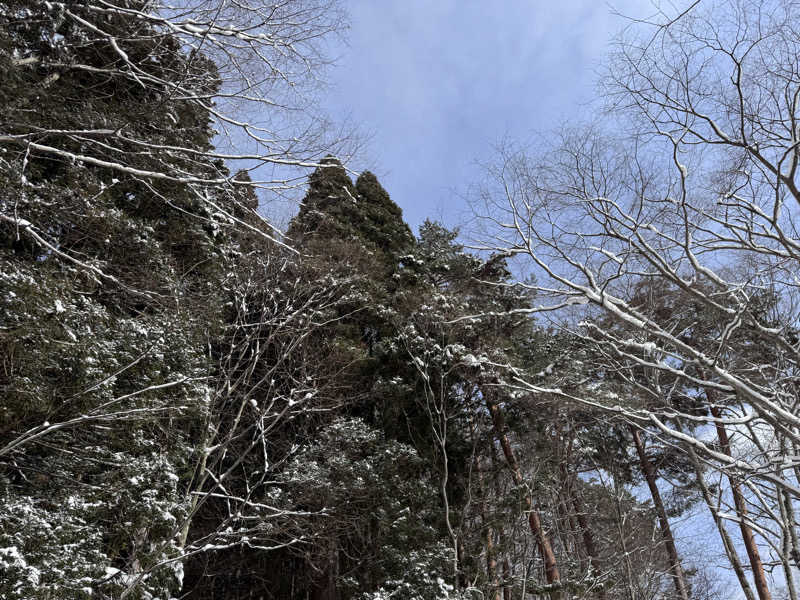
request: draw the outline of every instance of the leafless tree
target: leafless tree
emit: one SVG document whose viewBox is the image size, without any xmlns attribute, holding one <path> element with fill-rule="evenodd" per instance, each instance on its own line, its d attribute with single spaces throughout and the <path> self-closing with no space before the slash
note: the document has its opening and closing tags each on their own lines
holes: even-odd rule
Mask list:
<svg viewBox="0 0 800 600">
<path fill-rule="evenodd" d="M 506 253 L 532 269 L 537 280 L 516 282 L 535 291 L 542 303 L 531 312 L 566 315 L 561 323 L 604 356 L 598 384 L 591 390 L 559 386 L 557 373 L 542 382 L 519 376 L 517 383 L 528 390 L 553 393 L 625 416 L 632 423 L 658 431 L 667 442 L 684 448 L 698 467 L 725 473 L 729 487 L 710 505 L 716 519 L 739 524 L 756 593 L 760 600 L 770 599 L 768 572 L 777 568 L 794 596 L 794 571 L 798 565 L 796 502 L 800 494 L 797 457 L 800 440 L 797 379 L 800 234 L 798 230 L 800 138 L 800 34 L 795 17 L 800 5 L 793 1 L 698 2 L 633 23 L 615 47 L 603 85 L 607 102 L 595 123 L 562 131 L 558 142 L 537 156 L 515 147 L 504 148 L 484 193 L 490 233 L 485 248 Z M 716 437 L 691 433 L 702 429 L 716 431 Z"/>
</svg>

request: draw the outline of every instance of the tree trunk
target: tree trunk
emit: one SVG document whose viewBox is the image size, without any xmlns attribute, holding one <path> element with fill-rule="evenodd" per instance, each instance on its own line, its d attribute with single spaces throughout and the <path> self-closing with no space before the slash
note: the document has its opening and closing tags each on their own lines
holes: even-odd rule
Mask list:
<svg viewBox="0 0 800 600">
<path fill-rule="evenodd" d="M 484 529 L 486 549 L 486 558 L 487 580 L 490 583 L 492 591 L 491 596 L 492 600 L 501 600 L 501 591 L 497 571 L 497 565 L 496 550 L 494 540 L 495 533 L 488 516 L 487 497 L 488 491 L 485 485 L 483 474 L 479 460 L 476 457 L 475 464 L 475 469 L 478 476 L 481 498 L 481 517 Z"/>
<path fill-rule="evenodd" d="M 569 492 L 581 532 L 585 550 L 589 558 L 589 568 L 592 573 L 596 572 L 598 568 L 598 555 L 592 531 L 586 518 L 586 515 L 579 497 L 574 490 L 574 486 L 570 486 Z M 597 590 L 597 596 L 599 600 L 606 600 L 605 590 L 602 587 Z"/>
<path fill-rule="evenodd" d="M 563 598 L 560 588 L 561 579 L 560 574 L 550 540 L 543 528 L 539 513 L 534 507 L 530 494 L 525 494 L 524 500 L 530 529 L 535 539 L 544 563 L 545 577 L 548 585 L 554 587 L 549 593 L 552 600 Z M 505 430 L 505 422 L 503 413 L 498 404 L 491 399 L 490 394 L 484 394 L 489 411 L 491 415 L 495 434 L 500 442 L 509 469 L 516 485 L 522 486 L 524 482 L 518 462 Z"/>
<path fill-rule="evenodd" d="M 738 556 L 737 549 L 726 529 L 713 500 L 711 493 L 705 481 L 700 461 L 694 449 L 691 445 L 687 445 L 686 449 L 696 473 L 697 482 L 702 494 L 720 534 L 725 552 L 743 591 L 746 600 L 756 600 Z M 682 431 L 679 422 L 676 426 L 678 431 Z"/>
<path fill-rule="evenodd" d="M 511 572 L 510 563 L 507 557 L 503 557 L 503 577 L 504 581 L 503 588 L 503 600 L 512 600 L 512 589 L 509 583 L 511 580 Z"/>
<path fill-rule="evenodd" d="M 336 541 L 331 542 L 324 570 L 320 573 L 313 583 L 311 596 L 312 600 L 336 600 L 336 584 L 338 573 L 338 551 Z"/>
<path fill-rule="evenodd" d="M 734 475 L 728 472 L 729 481 L 743 541 L 750 563 L 757 592 L 760 600 L 771 600 L 771 596 L 755 538 L 752 530 L 746 522 L 748 514 L 746 502 L 742 493 L 739 481 Z M 718 420 L 723 417 L 717 405 L 714 390 L 706 388 L 705 392 L 708 400 L 711 414 L 716 419 L 715 423 L 716 431 L 721 449 L 724 454 L 731 456 L 730 442 L 724 424 Z"/>
<path fill-rule="evenodd" d="M 635 600 L 637 596 L 634 584 L 634 580 L 633 568 L 631 560 L 631 552 L 629 552 L 625 538 L 626 526 L 621 505 L 621 488 L 617 473 L 612 471 L 611 475 L 613 484 L 614 496 L 614 503 L 617 531 L 621 555 L 624 561 L 625 567 L 626 582 L 627 600 Z"/>
<path fill-rule="evenodd" d="M 512 592 L 511 581 L 511 571 L 510 564 L 507 555 L 503 554 L 503 565 L 502 594 L 503 600 L 511 600 Z M 490 455 L 492 471 L 491 469 L 495 497 L 498 499 L 502 497 L 502 493 L 497 466 L 498 460 L 496 446 L 492 442 Z M 500 547 L 505 553 L 506 545 L 506 541 L 502 522 L 498 530 L 498 536 Z"/>
<path fill-rule="evenodd" d="M 501 588 L 497 573 L 497 569 L 496 550 L 494 544 L 494 533 L 492 527 L 486 527 L 486 534 L 487 560 L 487 575 L 492 587 L 492 598 L 495 600 L 501 600 Z"/>
<path fill-rule="evenodd" d="M 631 424 L 630 428 L 643 472 L 647 481 L 658 517 L 662 534 L 667 550 L 668 558 L 670 565 L 670 571 L 678 596 L 682 600 L 689 600 L 688 588 L 677 551 L 674 540 L 661 496 L 656 484 L 656 476 L 654 467 L 645 454 L 645 448 L 641 438 L 640 431 Z"/>
<path fill-rule="evenodd" d="M 570 467 L 573 463 L 572 458 L 575 439 L 575 433 L 571 432 L 563 454 L 558 450 L 560 472 L 566 510 L 570 513 L 570 526 L 576 538 L 580 537 L 583 544 L 583 553 L 579 552 L 577 542 L 575 546 L 575 555 L 585 554 L 586 558 L 585 562 L 581 557 L 581 568 L 588 573 L 595 574 L 598 570 L 598 556 L 593 534 L 586 517 L 586 513 L 581 500 L 576 490 L 579 482 L 577 475 L 571 472 Z M 601 585 L 596 592 L 597 600 L 606 600 L 605 591 Z M 555 441 L 556 445 L 562 436 L 560 425 L 556 425 L 557 436 Z M 577 520 L 577 527 L 574 521 Z"/>
<path fill-rule="evenodd" d="M 793 515 L 791 511 L 791 501 L 785 502 L 786 495 L 779 491 L 779 505 L 782 524 L 782 543 L 781 548 L 782 554 L 782 558 L 781 562 L 786 580 L 786 586 L 789 596 L 789 600 L 798 600 L 797 596 L 795 580 L 793 570 L 787 559 L 791 556 L 792 549 L 790 535 L 788 531 L 794 528 L 793 522 Z"/>
</svg>

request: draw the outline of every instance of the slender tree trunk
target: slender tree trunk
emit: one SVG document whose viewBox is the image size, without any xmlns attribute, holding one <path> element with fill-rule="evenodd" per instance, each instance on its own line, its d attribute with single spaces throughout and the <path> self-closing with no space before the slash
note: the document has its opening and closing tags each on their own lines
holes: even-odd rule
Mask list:
<svg viewBox="0 0 800 600">
<path fill-rule="evenodd" d="M 719 515 L 719 512 L 715 506 L 712 495 L 705 481 L 701 463 L 693 447 L 687 444 L 686 449 L 696 473 L 696 479 L 701 492 L 719 532 L 727 556 L 737 578 L 746 600 L 756 600 L 744 570 L 739 560 L 736 547 L 726 529 L 723 520 Z M 679 423 L 675 425 L 679 431 L 682 431 Z"/>
<path fill-rule="evenodd" d="M 785 494 L 779 490 L 777 492 L 781 518 L 782 522 L 782 558 L 781 562 L 786 580 L 786 586 L 789 596 L 789 600 L 797 600 L 797 596 L 793 570 L 788 562 L 792 549 L 790 536 L 788 529 L 793 527 L 791 524 L 792 519 L 791 508 L 791 503 L 784 502 Z M 782 451 L 783 456 L 787 455 Z"/>
<path fill-rule="evenodd" d="M 647 482 L 655 506 L 666 547 L 670 566 L 670 571 L 678 596 L 682 600 L 689 600 L 688 588 L 678 554 L 669 522 L 660 493 L 657 487 L 655 469 L 645 454 L 645 448 L 641 438 L 640 431 L 631 424 L 630 428 L 641 466 Z"/>
<path fill-rule="evenodd" d="M 760 600 L 771 600 L 771 595 L 753 531 L 747 523 L 748 511 L 739 481 L 732 473 L 728 472 L 728 477 L 744 544 L 750 563 L 757 592 Z M 724 425 L 719 419 L 723 418 L 716 403 L 715 391 L 707 388 L 705 392 L 708 400 L 711 413 L 716 420 L 715 425 L 720 447 L 724 454 L 731 456 L 730 442 Z"/>
<path fill-rule="evenodd" d="M 799 562 L 798 557 L 800 557 L 800 542 L 798 539 L 796 528 L 796 520 L 794 506 L 791 495 L 785 490 L 778 490 L 778 494 L 782 507 L 781 513 L 784 519 L 783 534 L 785 538 L 783 562 L 786 570 L 793 574 L 793 568 L 797 568 Z M 796 587 L 794 584 L 794 577 L 787 577 L 787 585 L 791 596 L 790 600 L 794 600 L 797 596 Z M 783 438 L 781 444 L 781 456 L 787 456 L 789 451 L 787 444 L 788 440 Z M 794 467 L 792 472 L 797 473 L 797 468 Z"/>
<path fill-rule="evenodd" d="M 324 570 L 316 579 L 312 585 L 312 590 L 311 594 L 312 600 L 336 600 L 336 581 L 338 573 L 338 553 L 335 546 L 335 541 L 331 545 Z"/>
<path fill-rule="evenodd" d="M 589 559 L 589 569 L 596 568 L 597 558 L 597 552 L 592 532 L 587 520 L 586 515 L 581 502 L 578 496 L 572 488 L 569 492 L 576 516 L 583 543 L 584 549 Z"/>
<path fill-rule="evenodd" d="M 490 527 L 486 527 L 486 534 L 487 560 L 487 575 L 492 587 L 491 597 L 495 600 L 501 600 L 501 588 L 497 573 L 497 566 L 496 551 L 494 543 L 494 530 Z"/>
<path fill-rule="evenodd" d="M 491 596 L 492 600 L 501 600 L 501 591 L 497 571 L 497 565 L 496 550 L 494 540 L 495 533 L 488 516 L 487 497 L 488 492 L 485 483 L 479 460 L 476 457 L 475 464 L 475 469 L 478 476 L 481 498 L 481 518 L 483 523 L 484 529 L 486 549 L 486 559 L 487 579 L 490 583 L 492 591 Z"/>
<path fill-rule="evenodd" d="M 501 550 L 504 552 L 503 559 L 503 577 L 502 590 L 503 600 L 511 600 L 512 593 L 511 580 L 511 572 L 510 563 L 506 554 L 506 540 L 503 525 L 501 522 L 498 531 L 498 537 Z M 502 498 L 502 491 L 499 478 L 499 472 L 497 467 L 498 461 L 497 453 L 495 444 L 492 441 L 490 456 L 491 460 L 493 485 L 496 499 Z"/>
<path fill-rule="evenodd" d="M 553 505 L 556 513 L 555 526 L 554 530 L 551 535 L 555 539 L 560 540 L 560 544 L 564 551 L 581 559 L 582 568 L 587 569 L 586 560 L 582 553 L 578 543 L 578 529 L 571 511 L 564 500 L 563 495 L 559 493 L 554 493 Z M 564 489 L 564 485 L 562 481 L 562 492 Z"/>
<path fill-rule="evenodd" d="M 566 553 L 578 558 L 584 571 L 588 568 L 588 560 L 582 551 L 579 541 L 578 528 L 573 511 L 570 506 L 570 491 L 572 480 L 568 476 L 566 466 L 569 462 L 570 448 L 568 442 L 566 450 L 563 446 L 564 437 L 560 423 L 560 419 L 556 417 L 551 437 L 553 464 L 558 465 L 560 479 L 558 487 L 554 492 L 552 503 L 555 512 L 554 527 L 551 537 L 561 540 L 561 545 Z"/>
<path fill-rule="evenodd" d="M 797 557 L 800 556 L 800 552 L 798 549 L 798 541 L 795 527 L 796 521 L 794 511 L 794 507 L 792 499 L 788 492 L 784 490 L 783 492 L 780 492 L 785 507 L 786 521 L 786 527 L 789 544 L 789 550 L 787 556 L 783 558 L 788 570 L 792 572 L 792 565 L 787 563 L 791 560 L 797 567 Z M 797 596 L 796 589 L 796 585 L 793 584 L 789 591 L 793 594 L 792 600 Z"/>
<path fill-rule="evenodd" d="M 539 551 L 543 559 L 546 582 L 554 588 L 549 593 L 552 600 L 559 600 L 563 596 L 560 589 L 561 578 L 554 552 L 549 538 L 543 528 L 539 512 L 534 507 L 533 502 L 529 494 L 525 494 L 524 500 L 530 529 L 536 540 Z M 488 409 L 491 415 L 495 434 L 500 442 L 509 469 L 516 485 L 520 486 L 524 485 L 524 480 L 516 457 L 505 430 L 505 422 L 503 413 L 498 404 L 490 398 L 490 393 L 486 393 L 485 396 Z"/>
<path fill-rule="evenodd" d="M 503 600 L 512 600 L 512 589 L 509 583 L 511 580 L 511 572 L 510 563 L 507 557 L 503 557 Z M 502 542 L 502 535 L 501 540 Z"/>
<path fill-rule="evenodd" d="M 581 501 L 573 486 L 570 486 L 569 492 L 583 540 L 584 547 L 589 559 L 589 568 L 594 574 L 598 569 L 598 555 L 592 530 L 586 518 L 586 514 Z M 597 590 L 597 596 L 599 600 L 606 600 L 605 590 L 602 587 Z"/>
<path fill-rule="evenodd" d="M 614 493 L 614 504 L 616 516 L 617 533 L 619 537 L 619 543 L 622 557 L 624 558 L 627 589 L 627 600 L 635 600 L 636 596 L 634 584 L 634 580 L 633 569 L 630 556 L 625 537 L 626 526 L 621 504 L 621 492 L 617 474 L 612 471 L 612 477 Z"/>
<path fill-rule="evenodd" d="M 579 479 L 571 470 L 575 433 L 571 432 L 563 455 L 559 452 L 559 466 L 563 490 L 565 498 L 564 503 L 567 510 L 570 514 L 570 525 L 576 538 L 580 537 L 583 544 L 583 553 L 586 557 L 585 561 L 581 559 L 581 564 L 584 571 L 594 574 L 598 568 L 598 556 L 593 534 L 586 517 L 586 513 L 581 500 L 577 492 Z M 604 588 L 600 586 L 595 593 L 598 600 L 605 600 L 606 596 Z M 557 425 L 557 437 L 561 439 L 561 428 Z M 575 552 L 579 554 L 577 542 Z M 577 527 L 574 521 L 577 520 Z"/>
</svg>

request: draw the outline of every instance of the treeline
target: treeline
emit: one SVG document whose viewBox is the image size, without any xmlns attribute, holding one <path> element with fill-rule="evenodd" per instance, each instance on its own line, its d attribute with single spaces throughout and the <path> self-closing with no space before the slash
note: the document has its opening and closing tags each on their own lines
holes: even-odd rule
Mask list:
<svg viewBox="0 0 800 600">
<path fill-rule="evenodd" d="M 510 264 L 521 248 L 489 254 L 466 251 L 457 231 L 428 220 L 415 237 L 375 175 L 365 171 L 354 180 L 333 156 L 299 159 L 283 146 L 270 160 L 311 167 L 302 204 L 284 237 L 258 215 L 260 189 L 282 187 L 285 180 L 253 181 L 248 170 L 269 160 L 242 153 L 245 169 L 214 147 L 222 126 L 238 124 L 224 110 L 231 97 L 228 64 L 273 34 L 282 44 L 299 15 L 320 14 L 327 3 L 264 4 L 263 23 L 223 2 L 177 10 L 142 0 L 44 2 L 2 1 L 0 14 L 0 597 L 12 599 L 97 598 L 353 600 L 491 598 L 700 599 L 725 597 L 705 556 L 683 555 L 671 525 L 693 503 L 707 503 L 746 597 L 770 597 L 741 479 L 730 478 L 742 538 L 733 540 L 720 515 L 719 484 L 708 480 L 704 456 L 665 441 L 646 409 L 691 435 L 693 424 L 674 418 L 678 412 L 716 423 L 717 451 L 732 456 L 719 390 L 667 369 L 657 384 L 673 391 L 666 403 L 647 394 L 655 344 L 636 340 L 631 324 L 596 314 L 596 322 L 641 361 L 623 369 L 597 337 L 572 335 L 531 318 L 541 300 L 530 283 L 515 283 Z M 635 288 L 636 306 L 670 323 L 691 345 L 713 336 L 718 314 L 673 289 L 641 284 Z M 740 361 L 767 350 L 752 325 L 726 336 Z M 778 299 L 766 292 L 759 297 L 759 315 L 768 315 Z M 245 125 L 260 143 L 268 144 L 266 131 Z M 739 546 L 746 548 L 749 567 L 735 561 Z M 286 63 L 270 63 L 276 81 Z"/>
</svg>

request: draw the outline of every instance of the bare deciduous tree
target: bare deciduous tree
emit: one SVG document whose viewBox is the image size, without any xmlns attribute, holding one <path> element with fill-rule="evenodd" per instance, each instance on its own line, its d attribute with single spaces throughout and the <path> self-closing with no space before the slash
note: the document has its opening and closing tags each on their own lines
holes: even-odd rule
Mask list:
<svg viewBox="0 0 800 600">
<path fill-rule="evenodd" d="M 800 440 L 797 379 L 800 234 L 798 230 L 800 138 L 800 39 L 796 19 L 799 3 L 754 1 L 693 3 L 671 14 L 660 13 L 651 20 L 635 22 L 618 43 L 603 83 L 608 102 L 597 124 L 563 131 L 557 144 L 536 156 L 514 148 L 505 148 L 485 190 L 488 249 L 505 252 L 535 272 L 537 282 L 516 282 L 535 291 L 542 304 L 531 312 L 566 315 L 561 323 L 605 357 L 598 369 L 601 384 L 592 390 L 559 386 L 557 374 L 545 381 L 517 380 L 530 391 L 546 391 L 606 409 L 655 430 L 709 468 L 726 473 L 730 486 L 713 507 L 716 519 L 739 523 L 755 589 L 760 600 L 770 599 L 768 571 L 778 567 L 791 587 L 798 560 L 795 503 L 800 494 L 797 457 Z M 726 434 L 725 439 L 691 434 L 703 427 Z M 687 400 L 706 408 L 687 409 Z"/>
</svg>

